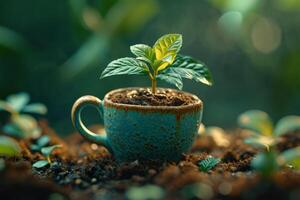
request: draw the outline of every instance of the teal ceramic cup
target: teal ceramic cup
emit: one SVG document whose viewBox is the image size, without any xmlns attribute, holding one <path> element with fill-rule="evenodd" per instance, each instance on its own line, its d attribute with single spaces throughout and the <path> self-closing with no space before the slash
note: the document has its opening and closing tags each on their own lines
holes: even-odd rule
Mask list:
<svg viewBox="0 0 300 200">
<path fill-rule="evenodd" d="M 106 94 L 103 100 L 93 96 L 83 96 L 76 101 L 73 106 L 71 115 L 73 124 L 80 134 L 91 142 L 105 146 L 115 158 L 119 161 L 150 160 L 167 161 L 177 161 L 181 159 L 182 154 L 187 152 L 191 147 L 197 134 L 198 129 L 201 121 L 203 106 L 202 101 L 196 96 L 189 93 L 168 89 L 191 96 L 195 99 L 195 103 L 189 105 L 177 106 L 147 106 L 123 104 L 112 102 L 110 96 L 123 90 L 139 89 L 137 88 L 125 88 L 114 90 Z M 97 109 L 103 118 L 106 135 L 99 135 L 92 132 L 86 128 L 81 119 L 81 111 L 87 106 L 91 106 Z"/>
</svg>

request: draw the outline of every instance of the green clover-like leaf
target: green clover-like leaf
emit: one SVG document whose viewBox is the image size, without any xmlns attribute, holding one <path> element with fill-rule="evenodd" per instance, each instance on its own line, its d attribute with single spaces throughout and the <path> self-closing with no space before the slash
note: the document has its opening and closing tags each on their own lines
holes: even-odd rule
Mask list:
<svg viewBox="0 0 300 200">
<path fill-rule="evenodd" d="M 47 112 L 47 108 L 44 104 L 38 103 L 31 103 L 33 104 L 26 105 L 23 109 L 22 111 L 24 112 L 31 113 L 42 114 L 46 114 Z"/>
<path fill-rule="evenodd" d="M 222 159 L 211 157 L 213 156 L 209 156 L 209 157 L 205 159 L 200 161 L 198 164 L 201 171 L 206 172 L 214 168 L 221 160 Z"/>
<path fill-rule="evenodd" d="M 176 74 L 178 74 L 183 78 L 195 80 L 196 82 L 200 82 L 208 85 L 212 85 L 213 83 L 212 77 L 210 72 L 207 66 L 203 63 L 192 58 L 193 57 L 187 56 L 177 55 L 175 62 L 167 69 L 166 68 L 166 73 L 168 73 L 172 72 Z"/>
<path fill-rule="evenodd" d="M 167 34 L 158 39 L 155 43 L 153 47 L 153 48 L 155 52 L 156 59 L 159 61 L 163 61 L 163 62 L 156 66 L 158 72 L 159 71 L 164 70 L 168 65 L 173 63 L 175 59 L 177 54 L 180 50 L 182 45 L 182 35 L 180 34 Z"/>
<path fill-rule="evenodd" d="M 132 46 L 131 45 L 130 49 L 133 54 L 137 56 L 137 58 L 136 59 L 144 61 L 150 64 L 152 64 L 155 58 L 155 55 L 153 50 L 150 46 L 143 44 L 137 44 Z"/>
<path fill-rule="evenodd" d="M 54 146 L 44 147 L 41 149 L 41 153 L 46 157 L 49 157 L 51 155 L 52 151 L 56 149 L 61 147 L 61 145 L 52 145 Z"/>
<path fill-rule="evenodd" d="M 258 148 L 266 148 L 269 152 L 270 146 L 272 146 L 276 143 L 276 139 L 274 137 L 259 135 L 255 135 L 252 137 L 246 138 L 244 141 L 245 143 Z"/>
<path fill-rule="evenodd" d="M 148 69 L 146 64 L 141 61 L 134 58 L 124 57 L 126 58 L 122 58 L 115 60 L 108 64 L 108 65 L 102 73 L 101 76 L 101 78 L 103 78 L 115 75 L 123 75 L 144 74 L 150 69 Z"/>
<path fill-rule="evenodd" d="M 29 101 L 30 99 L 28 94 L 23 92 L 22 93 L 14 94 L 7 97 L 7 101 L 12 108 L 17 112 L 20 112 Z"/>
<path fill-rule="evenodd" d="M 8 156 L 6 157 L 20 156 L 21 154 L 21 149 L 19 145 L 16 141 L 9 137 L 5 136 L 0 136 L 0 156 Z"/>
<path fill-rule="evenodd" d="M 259 134 L 261 134 L 267 136 L 271 136 L 273 133 L 273 125 L 272 121 L 267 113 L 264 112 L 259 110 L 250 110 L 241 114 L 238 118 L 238 123 L 241 128 L 243 128 L 251 130 Z"/>
<path fill-rule="evenodd" d="M 300 147 L 295 148 L 291 149 L 290 149 L 283 152 L 279 155 L 278 160 L 279 165 L 291 165 L 293 168 L 300 169 Z"/>
<path fill-rule="evenodd" d="M 162 73 L 158 75 L 157 78 L 166 82 L 170 84 L 175 85 L 178 89 L 182 90 L 183 85 L 182 80 L 180 75 L 173 73 Z"/>
<path fill-rule="evenodd" d="M 296 130 L 300 130 L 300 116 L 286 116 L 279 120 L 275 127 L 274 132 L 275 135 L 278 136 L 285 134 L 289 132 L 296 131 Z"/>
<path fill-rule="evenodd" d="M 32 165 L 34 168 L 42 168 L 50 164 L 47 160 L 40 160 L 36 162 Z"/>
</svg>

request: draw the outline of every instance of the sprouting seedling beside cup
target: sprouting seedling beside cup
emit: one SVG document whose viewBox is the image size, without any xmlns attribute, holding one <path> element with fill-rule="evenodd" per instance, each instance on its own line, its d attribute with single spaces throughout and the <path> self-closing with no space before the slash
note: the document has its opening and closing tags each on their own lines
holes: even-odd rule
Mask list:
<svg viewBox="0 0 300 200">
<path fill-rule="evenodd" d="M 46 159 L 44 160 L 40 160 L 36 162 L 32 165 L 35 168 L 42 168 L 48 165 L 51 165 L 52 163 L 51 157 L 50 157 L 53 151 L 54 150 L 58 148 L 60 148 L 63 146 L 59 145 L 52 145 L 54 146 L 44 147 L 41 149 L 41 152 Z"/>
<path fill-rule="evenodd" d="M 262 111 L 256 110 L 251 110 L 245 112 L 239 116 L 238 121 L 239 127 L 249 130 L 251 133 L 250 137 L 246 138 L 244 142 L 255 147 L 257 147 L 262 150 L 265 150 L 260 153 L 252 160 L 251 165 L 254 169 L 262 173 L 263 175 L 268 176 L 272 175 L 274 172 L 283 167 L 300 168 L 300 147 L 289 149 L 283 152 L 279 153 L 276 148 L 276 145 L 280 140 L 283 135 L 300 129 L 300 116 L 288 116 L 281 118 L 274 128 L 273 123 L 271 119 L 268 114 Z"/>
<path fill-rule="evenodd" d="M 174 85 L 181 90 L 183 86 L 182 78 L 192 79 L 198 82 L 201 82 L 208 85 L 212 85 L 213 81 L 210 73 L 206 65 L 202 62 L 196 60 L 189 56 L 178 55 L 182 45 L 182 35 L 178 34 L 167 34 L 158 39 L 152 47 L 144 44 L 137 44 L 130 47 L 131 52 L 136 56 L 136 58 L 128 57 L 118 59 L 110 62 L 106 68 L 102 73 L 101 78 L 103 78 L 115 75 L 130 75 L 135 74 L 144 75 L 148 75 L 151 81 L 152 87 L 152 93 L 156 94 L 157 80 L 158 79 L 162 80 Z"/>
<path fill-rule="evenodd" d="M 268 150 L 279 142 L 280 137 L 288 133 L 296 130 L 300 130 L 300 116 L 286 116 L 279 120 L 275 127 L 274 127 L 271 119 L 268 114 L 262 111 L 256 110 L 250 110 L 241 114 L 238 119 L 238 123 L 240 127 L 248 130 L 251 132 L 251 136 L 245 140 L 245 143 L 258 147 L 264 147 Z"/>
<path fill-rule="evenodd" d="M 27 113 L 36 114 L 46 114 L 47 110 L 46 106 L 40 103 L 35 103 L 29 104 L 30 98 L 27 93 L 20 93 L 12 95 L 7 97 L 6 101 L 0 100 L 0 110 L 6 111 L 10 113 L 10 122 L 2 128 L 4 132 L 12 136 L 19 138 L 36 138 L 40 136 L 41 132 L 36 120 L 30 115 Z"/>
</svg>

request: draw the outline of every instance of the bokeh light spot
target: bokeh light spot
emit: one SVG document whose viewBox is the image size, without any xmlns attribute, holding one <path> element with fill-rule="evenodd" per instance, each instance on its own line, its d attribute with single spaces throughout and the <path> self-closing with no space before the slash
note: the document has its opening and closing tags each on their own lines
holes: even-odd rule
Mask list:
<svg viewBox="0 0 300 200">
<path fill-rule="evenodd" d="M 256 50 L 260 52 L 268 54 L 275 50 L 280 46 L 282 37 L 280 28 L 277 24 L 277 23 L 269 19 L 262 17 L 254 24 L 251 34 L 251 37 L 252 43 Z"/>
<path fill-rule="evenodd" d="M 235 35 L 238 33 L 239 33 L 242 23 L 243 19 L 243 17 L 241 13 L 237 11 L 229 11 L 225 13 L 219 18 L 219 19 L 218 23 L 221 28 L 226 32 L 231 35 Z"/>
</svg>

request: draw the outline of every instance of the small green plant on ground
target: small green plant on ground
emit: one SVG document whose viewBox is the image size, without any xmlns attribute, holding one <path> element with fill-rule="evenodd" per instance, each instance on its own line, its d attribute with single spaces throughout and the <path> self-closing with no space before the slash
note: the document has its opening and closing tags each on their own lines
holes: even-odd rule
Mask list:
<svg viewBox="0 0 300 200">
<path fill-rule="evenodd" d="M 248 129 L 251 134 L 244 142 L 248 144 L 263 150 L 263 151 L 254 158 L 251 163 L 252 167 L 266 176 L 270 176 L 279 169 L 283 167 L 296 168 L 300 168 L 300 147 L 295 148 L 287 150 L 281 153 L 278 152 L 276 145 L 280 140 L 283 135 L 300 129 L 300 116 L 288 116 L 281 118 L 274 128 L 273 123 L 271 119 L 268 114 L 262 111 L 256 110 L 249 110 L 240 115 L 238 119 L 238 123 L 241 128 Z"/>
<path fill-rule="evenodd" d="M 42 168 L 48 165 L 51 165 L 52 164 L 51 157 L 50 159 L 51 154 L 53 151 L 54 150 L 61 147 L 61 145 L 52 145 L 54 146 L 45 147 L 41 148 L 41 152 L 46 159 L 44 160 L 40 160 L 36 162 L 32 165 L 35 168 Z"/>
<path fill-rule="evenodd" d="M 30 145 L 30 149 L 33 151 L 39 151 L 44 147 L 50 143 L 50 139 L 49 136 L 45 135 L 44 135 L 40 137 L 36 140 L 36 142 L 35 143 Z"/>
<path fill-rule="evenodd" d="M 207 172 L 215 167 L 221 160 L 221 159 L 210 156 L 209 157 L 205 159 L 198 162 L 199 168 L 201 171 L 206 172 Z"/>
<path fill-rule="evenodd" d="M 35 103 L 29 104 L 30 98 L 27 93 L 20 93 L 12 95 L 7 97 L 6 101 L 0 100 L 0 111 L 6 111 L 10 113 L 10 122 L 1 129 L 7 134 L 14 137 L 21 138 L 36 138 L 40 136 L 41 132 L 36 120 L 30 115 L 24 113 L 41 114 L 46 114 L 47 110 L 46 106 L 40 103 Z"/>
<path fill-rule="evenodd" d="M 103 78 L 115 75 L 125 75 L 123 74 L 131 75 L 133 74 L 148 75 L 151 80 L 152 88 L 152 93 L 155 94 L 157 86 L 157 79 L 162 80 L 174 85 L 181 90 L 183 86 L 182 78 L 192 79 L 198 82 L 201 82 L 208 85 L 212 85 L 213 81 L 210 73 L 206 65 L 202 62 L 196 60 L 189 56 L 178 55 L 182 45 L 182 35 L 178 34 L 167 34 L 158 39 L 152 47 L 144 44 L 137 44 L 130 47 L 131 52 L 136 56 L 136 58 L 128 57 L 118 59 L 109 63 L 105 70 L 101 73 L 101 78 Z"/>
<path fill-rule="evenodd" d="M 13 139 L 7 136 L 0 136 L 0 156 L 9 157 L 17 157 L 21 155 L 21 149 L 18 143 Z"/>
</svg>

